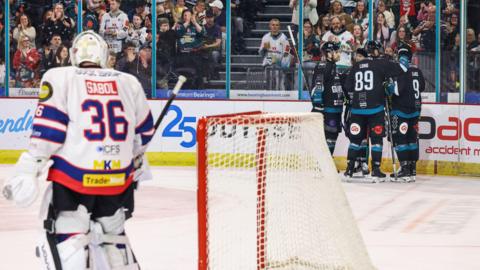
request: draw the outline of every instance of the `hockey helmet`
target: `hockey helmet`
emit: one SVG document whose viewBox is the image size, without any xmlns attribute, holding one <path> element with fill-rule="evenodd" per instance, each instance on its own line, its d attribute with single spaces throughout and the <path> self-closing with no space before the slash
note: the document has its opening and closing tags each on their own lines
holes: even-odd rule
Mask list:
<svg viewBox="0 0 480 270">
<path fill-rule="evenodd" d="M 334 51 L 338 51 L 340 48 L 339 44 L 331 41 L 327 41 L 329 42 L 324 43 L 322 47 L 320 48 L 326 53 L 328 53 Z"/>
<path fill-rule="evenodd" d="M 357 48 L 356 53 L 357 54 L 362 55 L 364 57 L 368 57 L 368 55 L 367 51 L 363 48 Z"/>
<path fill-rule="evenodd" d="M 78 67 L 81 63 L 86 62 L 91 62 L 96 64 L 103 68 L 107 67 L 108 50 L 108 46 L 102 37 L 93 31 L 89 30 L 81 33 L 75 38 L 70 49 L 70 53 L 72 65 Z"/>
<path fill-rule="evenodd" d="M 398 53 L 398 58 L 405 57 L 409 60 L 407 61 L 411 61 L 412 57 L 412 52 L 410 46 L 406 44 L 403 44 L 398 50 L 397 55 Z"/>
<path fill-rule="evenodd" d="M 365 48 L 367 52 L 370 56 L 379 56 L 375 54 L 375 50 L 379 51 L 378 52 L 379 55 L 382 49 L 382 45 L 381 42 L 373 40 L 370 40 L 366 43 Z"/>
</svg>

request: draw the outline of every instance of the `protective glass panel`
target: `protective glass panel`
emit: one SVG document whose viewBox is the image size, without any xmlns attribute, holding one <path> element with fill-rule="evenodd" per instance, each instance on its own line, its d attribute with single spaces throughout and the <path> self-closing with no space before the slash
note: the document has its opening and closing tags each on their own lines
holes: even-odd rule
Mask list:
<svg viewBox="0 0 480 270">
<path fill-rule="evenodd" d="M 0 52 L 0 96 L 5 96 L 6 71 L 5 58 L 5 17 L 6 17 L 4 13 L 5 11 L 5 5 L 4 0 L 0 1 Z"/>
<path fill-rule="evenodd" d="M 480 40 L 480 2 L 476 1 L 467 1 L 467 21 L 466 40 L 467 44 L 466 51 L 467 49 L 466 66 L 466 80 L 465 103 L 474 104 L 480 104 L 480 48 L 479 44 Z"/>
</svg>

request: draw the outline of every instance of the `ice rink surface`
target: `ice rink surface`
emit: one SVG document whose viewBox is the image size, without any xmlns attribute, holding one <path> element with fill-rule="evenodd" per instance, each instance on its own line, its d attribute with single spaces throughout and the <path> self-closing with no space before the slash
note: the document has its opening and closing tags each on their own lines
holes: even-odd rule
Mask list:
<svg viewBox="0 0 480 270">
<path fill-rule="evenodd" d="M 480 179 L 458 177 L 419 176 L 417 182 L 408 184 L 390 183 L 371 184 L 353 183 L 343 183 L 347 195 L 373 263 L 380 270 L 480 270 Z M 154 172 L 155 180 L 143 184 L 136 193 L 136 206 L 134 217 L 128 221 L 126 230 L 142 269 L 155 270 L 192 270 L 197 268 L 196 174 L 195 168 L 186 167 L 155 167 Z M 33 252 L 41 222 L 38 218 L 39 199 L 35 205 L 27 209 L 16 208 L 2 198 L 0 202 L 0 269 L 39 269 L 39 263 Z M 4 165 L 0 170 L 0 178 L 4 179 L 13 167 Z"/>
</svg>

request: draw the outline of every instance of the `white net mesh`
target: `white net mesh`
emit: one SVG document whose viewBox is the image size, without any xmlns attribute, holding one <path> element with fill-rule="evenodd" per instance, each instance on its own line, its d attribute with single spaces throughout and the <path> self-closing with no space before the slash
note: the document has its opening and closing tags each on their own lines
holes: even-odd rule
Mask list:
<svg viewBox="0 0 480 270">
<path fill-rule="evenodd" d="M 206 183 L 204 192 L 200 186 L 199 192 L 204 194 L 205 202 L 206 218 L 201 222 L 206 222 L 206 229 L 198 233 L 206 235 L 206 242 L 199 244 L 205 247 L 206 258 L 199 258 L 209 266 L 204 269 L 234 270 L 275 269 L 373 269 L 369 258 L 353 217 L 334 164 L 327 147 L 324 136 L 322 115 L 318 114 L 261 114 L 257 115 L 238 115 L 230 117 L 210 117 L 201 121 L 206 121 L 205 134 L 199 129 L 199 137 L 205 136 L 205 165 L 199 157 L 199 171 L 206 172 L 206 179 L 199 179 L 199 183 Z"/>
</svg>

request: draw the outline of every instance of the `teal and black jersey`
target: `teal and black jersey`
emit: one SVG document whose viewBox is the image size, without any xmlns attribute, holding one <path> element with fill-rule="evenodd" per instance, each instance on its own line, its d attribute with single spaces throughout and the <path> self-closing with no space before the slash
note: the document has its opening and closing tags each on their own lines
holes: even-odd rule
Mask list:
<svg viewBox="0 0 480 270">
<path fill-rule="evenodd" d="M 422 72 L 419 68 L 415 67 L 410 67 L 406 72 L 398 76 L 395 80 L 395 90 L 392 96 L 392 114 L 398 111 L 408 115 L 413 113 L 420 112 L 421 108 L 421 94 L 425 89 L 425 80 Z"/>
<path fill-rule="evenodd" d="M 356 114 L 371 115 L 384 110 L 384 107 L 386 95 L 383 83 L 390 77 L 396 77 L 405 72 L 398 63 L 382 58 L 365 58 L 365 59 L 354 64 L 346 79 L 345 86 L 347 92 L 352 99 L 351 102 L 352 114 Z"/>
</svg>

